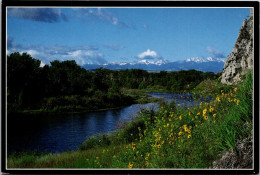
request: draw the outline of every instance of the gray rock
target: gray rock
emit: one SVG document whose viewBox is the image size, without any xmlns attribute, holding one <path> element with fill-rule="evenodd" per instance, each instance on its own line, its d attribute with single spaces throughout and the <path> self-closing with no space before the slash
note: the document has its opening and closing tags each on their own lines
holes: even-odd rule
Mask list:
<svg viewBox="0 0 260 175">
<path fill-rule="evenodd" d="M 248 20 L 245 19 L 240 29 L 238 37 L 234 47 L 232 51 L 228 56 L 225 63 L 223 71 L 222 76 L 221 82 L 224 84 L 234 85 L 243 80 L 243 78 L 245 75 L 248 69 L 253 69 L 253 24 L 253 13 L 251 10 L 250 16 Z"/>
</svg>

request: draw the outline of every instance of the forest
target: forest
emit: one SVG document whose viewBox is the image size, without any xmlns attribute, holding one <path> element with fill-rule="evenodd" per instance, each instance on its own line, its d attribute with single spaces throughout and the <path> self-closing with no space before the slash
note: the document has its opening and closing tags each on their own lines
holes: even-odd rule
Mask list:
<svg viewBox="0 0 260 175">
<path fill-rule="evenodd" d="M 120 107 L 136 103 L 136 99 L 130 95 L 125 93 L 124 89 L 137 89 L 144 92 L 153 91 L 161 89 L 166 92 L 173 92 L 178 93 L 189 92 L 204 80 L 216 80 L 221 75 L 211 72 L 204 72 L 193 70 L 187 70 L 171 72 L 161 71 L 157 73 L 150 73 L 147 71 L 139 69 L 121 70 L 110 70 L 101 68 L 94 70 L 87 70 L 77 65 L 74 60 L 62 61 L 55 60 L 49 63 L 51 64 L 40 67 L 40 60 L 34 58 L 26 53 L 15 52 L 7 56 L 7 102 L 8 112 L 15 112 L 27 110 L 56 111 L 55 112 L 87 111 L 110 108 Z"/>
</svg>

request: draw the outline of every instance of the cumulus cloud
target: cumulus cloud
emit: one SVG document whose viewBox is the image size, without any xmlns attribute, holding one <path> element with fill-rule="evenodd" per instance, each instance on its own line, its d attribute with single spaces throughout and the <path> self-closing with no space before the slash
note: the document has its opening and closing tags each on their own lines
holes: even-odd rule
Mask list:
<svg viewBox="0 0 260 175">
<path fill-rule="evenodd" d="M 62 58 L 64 60 L 75 60 L 79 65 L 90 64 L 103 64 L 107 63 L 107 62 L 102 53 L 99 53 L 91 51 L 75 50 L 77 51 L 70 52 L 66 55 L 63 55 Z"/>
<path fill-rule="evenodd" d="M 162 58 L 154 51 L 149 50 L 151 49 L 147 49 L 147 51 L 145 51 L 139 54 L 138 55 L 137 57 L 141 59 L 157 59 Z"/>
<path fill-rule="evenodd" d="M 49 64 L 51 61 L 56 60 L 64 61 L 67 60 L 75 60 L 79 65 L 90 64 L 103 64 L 107 63 L 107 62 L 103 54 L 98 52 L 98 48 L 94 46 L 76 46 L 72 47 L 60 45 L 51 46 L 47 47 L 42 45 L 33 45 L 23 46 L 15 43 L 13 38 L 11 36 L 9 40 L 9 45 L 12 45 L 7 49 L 7 53 L 8 55 L 11 53 L 15 52 L 19 52 L 23 53 L 26 52 L 32 56 L 33 58 L 40 59 L 41 61 L 41 65 Z"/>
<path fill-rule="evenodd" d="M 225 54 L 220 52 L 213 48 L 209 46 L 207 48 L 207 52 L 210 53 L 213 58 L 225 58 L 226 57 Z"/>
<path fill-rule="evenodd" d="M 79 9 L 74 9 L 78 11 L 79 11 L 81 15 L 91 17 L 100 20 L 104 22 L 106 22 L 119 27 L 131 27 L 124 22 L 119 20 L 119 18 L 113 13 L 105 9 L 101 8 L 77 8 Z"/>
<path fill-rule="evenodd" d="M 18 7 L 20 8 L 8 8 L 7 11 L 7 15 L 10 16 L 18 18 L 30 20 L 35 21 L 45 22 L 50 23 L 54 23 L 58 22 L 62 20 L 67 21 L 67 17 L 61 12 L 61 9 L 55 8 L 24 8 Z"/>
</svg>

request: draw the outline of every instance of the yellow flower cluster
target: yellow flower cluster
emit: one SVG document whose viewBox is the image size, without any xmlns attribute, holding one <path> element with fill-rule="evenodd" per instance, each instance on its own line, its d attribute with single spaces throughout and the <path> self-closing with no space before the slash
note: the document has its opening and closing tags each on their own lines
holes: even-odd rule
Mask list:
<svg viewBox="0 0 260 175">
<path fill-rule="evenodd" d="M 181 153 L 182 146 L 185 144 L 190 143 L 196 139 L 196 132 L 194 132 L 198 127 L 203 126 L 210 124 L 215 124 L 219 120 L 221 116 L 218 112 L 221 107 L 221 111 L 225 105 L 229 103 L 239 105 L 239 101 L 236 96 L 237 88 L 234 88 L 232 92 L 226 93 L 222 89 L 220 94 L 212 101 L 208 103 L 201 102 L 199 107 L 186 110 L 168 111 L 167 108 L 162 108 L 155 114 L 153 123 L 156 125 L 151 128 L 151 124 L 146 124 L 149 129 L 149 126 L 151 130 L 146 129 L 143 131 L 141 127 L 138 127 L 139 135 L 135 143 L 130 144 L 128 150 L 133 155 L 133 159 L 129 161 L 128 168 L 133 168 L 134 163 L 136 167 L 152 167 L 153 162 L 154 158 L 161 158 L 167 156 L 167 150 L 174 148 L 177 153 Z"/>
</svg>

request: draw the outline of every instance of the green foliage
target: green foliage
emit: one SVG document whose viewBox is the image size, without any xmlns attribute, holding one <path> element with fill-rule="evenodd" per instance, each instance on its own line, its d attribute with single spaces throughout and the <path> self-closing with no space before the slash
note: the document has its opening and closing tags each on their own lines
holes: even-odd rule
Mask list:
<svg viewBox="0 0 260 175">
<path fill-rule="evenodd" d="M 142 109 L 140 115 L 119 130 L 109 135 L 105 134 L 95 136 L 90 138 L 84 142 L 79 151 L 68 152 L 59 154 L 33 155 L 24 154 L 20 156 L 9 156 L 7 160 L 10 168 L 26 167 L 49 168 L 53 167 L 58 168 L 209 168 L 214 160 L 218 159 L 218 154 L 226 150 L 236 153 L 237 149 L 236 144 L 237 140 L 252 136 L 252 118 L 253 102 L 252 98 L 253 78 L 252 73 L 248 73 L 245 81 L 236 87 L 231 87 L 225 90 L 221 89 L 214 100 L 209 103 L 202 103 L 198 106 L 188 109 L 176 108 L 174 104 L 163 104 L 157 112 L 152 109 Z"/>
<path fill-rule="evenodd" d="M 99 134 L 94 136 L 93 136 L 89 138 L 81 145 L 79 147 L 80 150 L 86 150 L 92 148 L 106 146 L 110 145 L 111 141 L 109 135 L 107 134 Z"/>
<path fill-rule="evenodd" d="M 29 55 L 25 53 L 21 54 L 17 52 L 10 54 L 10 56 L 7 56 L 7 78 L 8 82 L 7 86 L 8 90 L 8 104 L 12 104 L 10 105 L 10 109 L 8 105 L 8 110 L 14 110 L 34 106 L 35 102 L 39 100 L 41 97 L 41 93 L 42 87 L 41 89 L 39 77 L 41 77 L 41 74 L 40 61 L 33 58 Z"/>
<path fill-rule="evenodd" d="M 50 111 L 64 112 L 71 111 L 71 112 L 81 110 L 85 107 L 85 110 L 95 110 L 107 108 L 112 108 L 127 105 L 133 103 L 147 103 L 147 96 L 141 97 L 144 94 L 130 95 L 126 96 L 120 89 L 138 89 L 143 92 L 185 92 L 190 91 L 196 87 L 200 82 L 206 79 L 215 79 L 218 77 L 214 73 L 197 71 L 193 70 L 170 72 L 162 71 L 158 73 L 149 73 L 145 70 L 137 69 L 114 71 L 106 69 L 100 68 L 94 71 L 88 71 L 80 67 L 74 60 L 61 62 L 56 60 L 51 62 L 49 66 L 40 67 L 40 61 L 25 53 L 21 54 L 16 52 L 7 57 L 7 76 L 8 82 L 7 86 L 8 96 L 8 112 L 12 112 L 26 110 L 33 110 L 40 109 Z"/>
</svg>

